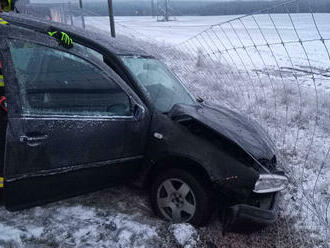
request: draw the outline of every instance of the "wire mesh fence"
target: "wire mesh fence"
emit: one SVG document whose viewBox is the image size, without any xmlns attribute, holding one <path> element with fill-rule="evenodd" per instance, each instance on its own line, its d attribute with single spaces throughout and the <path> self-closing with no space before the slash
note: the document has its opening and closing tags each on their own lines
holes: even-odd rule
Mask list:
<svg viewBox="0 0 330 248">
<path fill-rule="evenodd" d="M 291 183 L 286 193 L 281 207 L 288 230 L 294 227 L 303 230 L 309 229 L 310 234 L 320 235 L 323 240 L 330 240 L 330 155 L 330 31 L 328 23 L 330 15 L 313 13 L 313 3 L 309 2 L 308 9 L 310 13 L 295 13 L 299 8 L 302 1 L 297 0 L 283 3 L 257 13 L 236 18 L 210 27 L 176 46 L 165 49 L 156 49 L 154 52 L 173 68 L 192 90 L 207 100 L 220 104 L 227 104 L 259 121 L 278 145 L 282 168 L 289 175 Z M 300 245 L 306 244 L 308 237 L 304 234 L 300 234 Z M 313 243 L 314 247 L 327 245 L 327 241 Z"/>
<path fill-rule="evenodd" d="M 269 9 L 262 10 L 256 13 L 239 17 L 212 26 L 177 45 L 171 45 L 153 41 L 152 34 L 141 33 L 137 30 L 121 23 L 117 24 L 118 33 L 131 37 L 152 54 L 160 58 L 173 69 L 195 95 L 219 105 L 227 105 L 258 121 L 272 137 L 279 149 L 280 165 L 290 178 L 290 186 L 284 194 L 281 206 L 281 217 L 276 225 L 269 231 L 276 234 L 275 247 L 328 247 L 330 240 L 330 90 L 330 31 L 328 22 L 330 14 L 313 13 L 313 1 L 294 0 L 282 3 Z M 302 3 L 305 13 L 297 13 Z M 213 229 L 208 229 L 207 233 L 213 233 Z M 98 21 L 98 25 L 102 23 L 101 17 Z"/>
</svg>

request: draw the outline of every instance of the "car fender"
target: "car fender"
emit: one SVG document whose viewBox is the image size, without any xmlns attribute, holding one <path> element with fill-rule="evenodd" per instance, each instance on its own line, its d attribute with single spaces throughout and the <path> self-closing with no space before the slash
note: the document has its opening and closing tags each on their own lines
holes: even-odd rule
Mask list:
<svg viewBox="0 0 330 248">
<path fill-rule="evenodd" d="M 177 161 L 184 161 L 188 164 L 194 165 L 204 170 L 210 180 L 215 186 L 241 189 L 242 188 L 252 190 L 259 176 L 258 172 L 254 169 L 246 165 L 236 158 L 226 152 L 221 150 L 210 141 L 194 134 L 187 128 L 169 118 L 167 115 L 156 113 L 153 117 L 149 138 L 148 146 L 146 154 L 146 162 L 141 174 L 147 177 L 160 163 L 164 169 L 163 161 L 167 161 L 170 159 Z M 179 165 L 167 164 L 166 166 L 181 166 Z"/>
</svg>

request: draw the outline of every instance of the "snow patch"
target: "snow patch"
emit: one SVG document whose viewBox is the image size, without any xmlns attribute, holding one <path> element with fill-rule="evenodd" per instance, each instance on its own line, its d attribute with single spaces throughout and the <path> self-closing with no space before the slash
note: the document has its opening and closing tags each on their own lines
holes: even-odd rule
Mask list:
<svg viewBox="0 0 330 248">
<path fill-rule="evenodd" d="M 194 227 L 188 224 L 174 224 L 170 226 L 170 230 L 174 236 L 178 244 L 185 248 L 190 248 L 197 247 L 197 243 L 199 239 L 198 233 Z"/>
<path fill-rule="evenodd" d="M 43 227 L 33 227 L 31 226 L 25 227 L 21 229 L 17 227 L 13 227 L 8 225 L 4 225 L 0 223 L 0 241 L 8 242 L 13 241 L 11 242 L 21 243 L 21 239 L 23 238 L 25 239 L 38 238 L 42 235 L 43 231 Z"/>
</svg>

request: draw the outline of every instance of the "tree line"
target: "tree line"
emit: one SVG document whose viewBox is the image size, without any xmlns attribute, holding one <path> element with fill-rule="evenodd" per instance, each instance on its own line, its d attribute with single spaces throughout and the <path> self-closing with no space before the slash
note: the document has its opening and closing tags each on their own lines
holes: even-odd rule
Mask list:
<svg viewBox="0 0 330 248">
<path fill-rule="evenodd" d="M 285 13 L 289 11 L 293 13 L 304 13 L 312 11 L 322 13 L 330 13 L 330 0 L 301 0 L 296 3 L 292 3 L 284 6 L 273 7 L 279 4 L 279 1 L 261 1 L 259 0 L 243 1 L 236 0 L 223 2 L 206 1 L 195 1 L 197 0 L 188 1 L 172 0 L 169 7 L 170 14 L 175 16 L 188 15 L 197 15 L 201 16 L 212 15 L 228 15 L 249 14 L 263 9 L 267 9 L 271 8 L 270 13 Z M 118 16 L 146 16 L 157 15 L 157 8 L 152 9 L 151 1 L 128 1 L 122 2 L 118 1 L 114 1 L 114 13 Z M 107 1 L 102 2 L 86 3 L 85 8 L 98 15 L 108 15 L 108 10 Z"/>
</svg>

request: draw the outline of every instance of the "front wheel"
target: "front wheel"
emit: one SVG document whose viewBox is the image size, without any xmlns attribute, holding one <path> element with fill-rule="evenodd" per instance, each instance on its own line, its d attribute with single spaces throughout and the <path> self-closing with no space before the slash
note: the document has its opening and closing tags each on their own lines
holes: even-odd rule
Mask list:
<svg viewBox="0 0 330 248">
<path fill-rule="evenodd" d="M 206 224 L 212 212 L 212 206 L 214 205 L 211 201 L 212 195 L 206 184 L 201 183 L 195 176 L 183 170 L 177 169 L 169 169 L 171 170 L 161 172 L 161 174 L 157 176 L 153 182 L 151 190 L 151 200 L 152 206 L 157 215 L 169 221 L 176 223 L 188 222 L 194 225 L 199 226 Z"/>
</svg>

